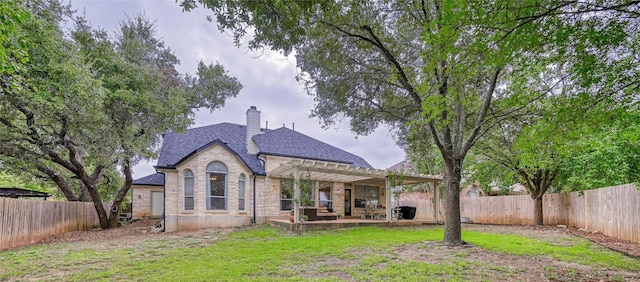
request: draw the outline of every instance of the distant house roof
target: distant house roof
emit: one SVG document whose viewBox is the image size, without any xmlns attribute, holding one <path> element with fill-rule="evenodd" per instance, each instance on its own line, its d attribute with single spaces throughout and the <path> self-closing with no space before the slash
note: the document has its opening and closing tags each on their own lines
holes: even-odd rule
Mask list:
<svg viewBox="0 0 640 282">
<path fill-rule="evenodd" d="M 164 136 L 164 140 L 156 167 L 167 168 L 173 168 L 187 157 L 214 144 L 222 144 L 237 155 L 255 174 L 265 175 L 264 168 L 258 158 L 260 154 L 337 162 L 349 164 L 360 167 L 371 168 L 369 164 L 362 158 L 292 130 L 283 127 L 273 130 L 261 129 L 262 133 L 252 137 L 259 149 L 258 155 L 247 154 L 246 143 L 246 126 L 228 123 L 222 123 L 213 125 L 190 129 L 183 133 L 168 132 Z"/>
<path fill-rule="evenodd" d="M 409 160 L 406 159 L 388 168 L 388 170 L 398 172 L 405 172 L 412 171 L 414 170 Z"/>
<path fill-rule="evenodd" d="M 52 196 L 51 195 L 51 194 L 44 192 L 30 190 L 19 188 L 0 188 L 0 197 L 8 197 L 12 198 L 27 197 L 40 197 L 44 198 Z"/>
<path fill-rule="evenodd" d="M 148 175 L 138 179 L 134 180 L 132 184 L 137 185 L 141 185 L 160 186 L 164 186 L 164 174 L 160 173 L 153 173 L 155 174 Z"/>
</svg>

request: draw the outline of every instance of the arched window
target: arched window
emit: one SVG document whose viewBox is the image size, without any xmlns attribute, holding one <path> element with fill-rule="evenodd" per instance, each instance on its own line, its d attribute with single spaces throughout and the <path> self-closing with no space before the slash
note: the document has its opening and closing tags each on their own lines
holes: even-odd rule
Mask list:
<svg viewBox="0 0 640 282">
<path fill-rule="evenodd" d="M 194 208 L 194 176 L 192 171 L 187 169 L 184 173 L 184 209 L 187 210 L 193 210 Z"/>
<path fill-rule="evenodd" d="M 238 210 L 242 210 L 241 211 L 245 210 L 245 201 L 246 185 L 245 176 L 244 174 L 240 174 L 238 181 L 238 197 L 239 201 L 238 206 Z"/>
<path fill-rule="evenodd" d="M 226 210 L 227 204 L 227 189 L 228 185 L 227 176 L 228 171 L 226 166 L 221 162 L 215 161 L 206 166 L 207 188 L 207 210 Z"/>
</svg>

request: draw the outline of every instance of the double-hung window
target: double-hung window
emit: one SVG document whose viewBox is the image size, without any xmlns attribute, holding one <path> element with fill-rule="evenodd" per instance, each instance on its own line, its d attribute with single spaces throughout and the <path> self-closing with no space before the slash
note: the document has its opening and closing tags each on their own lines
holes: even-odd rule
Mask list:
<svg viewBox="0 0 640 282">
<path fill-rule="evenodd" d="M 293 193 L 294 195 L 293 186 L 293 180 L 291 179 L 280 179 L 280 210 L 292 210 L 293 206 Z"/>
<path fill-rule="evenodd" d="M 193 210 L 194 208 L 194 176 L 192 171 L 190 170 L 186 170 L 184 174 L 184 210 Z"/>
<path fill-rule="evenodd" d="M 332 182 L 320 182 L 319 185 L 319 193 L 318 191 L 319 199 L 319 207 L 323 207 L 326 208 L 331 211 L 333 210 L 332 199 Z"/>
<path fill-rule="evenodd" d="M 246 188 L 245 184 L 246 182 L 245 178 L 246 179 L 244 174 L 240 174 L 238 181 L 238 206 L 238 210 L 243 211 L 245 210 L 245 198 Z"/>
</svg>

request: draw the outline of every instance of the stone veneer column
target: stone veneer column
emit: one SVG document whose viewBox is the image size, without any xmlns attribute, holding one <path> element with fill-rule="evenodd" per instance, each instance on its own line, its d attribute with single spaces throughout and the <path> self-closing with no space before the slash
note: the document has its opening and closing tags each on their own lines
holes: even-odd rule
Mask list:
<svg viewBox="0 0 640 282">
<path fill-rule="evenodd" d="M 165 232 L 172 232 L 178 230 L 178 190 L 178 175 L 177 171 L 165 171 Z"/>
</svg>

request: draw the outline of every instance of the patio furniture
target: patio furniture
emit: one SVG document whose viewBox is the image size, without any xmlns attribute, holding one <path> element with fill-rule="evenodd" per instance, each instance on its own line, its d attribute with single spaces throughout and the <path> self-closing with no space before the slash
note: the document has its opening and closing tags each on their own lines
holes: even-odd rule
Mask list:
<svg viewBox="0 0 640 282">
<path fill-rule="evenodd" d="M 301 207 L 300 209 L 302 210 L 302 214 L 307 216 L 307 221 L 313 221 L 317 220 L 318 209 L 314 207 Z"/>
<path fill-rule="evenodd" d="M 365 220 L 368 216 L 368 218 L 373 219 L 381 219 L 381 216 L 385 215 L 386 217 L 386 209 L 384 208 L 366 208 L 364 212 L 365 212 Z"/>
<path fill-rule="evenodd" d="M 319 220 L 337 220 L 338 218 L 337 213 L 321 212 L 320 211 L 317 215 L 316 219 Z"/>
<path fill-rule="evenodd" d="M 392 221 L 395 217 L 396 220 L 402 219 L 402 213 L 400 207 L 397 207 L 392 209 L 391 217 Z"/>
<path fill-rule="evenodd" d="M 414 219 L 416 214 L 416 207 L 410 206 L 401 206 L 397 208 L 399 208 L 402 215 L 401 218 L 404 219 Z"/>
</svg>

